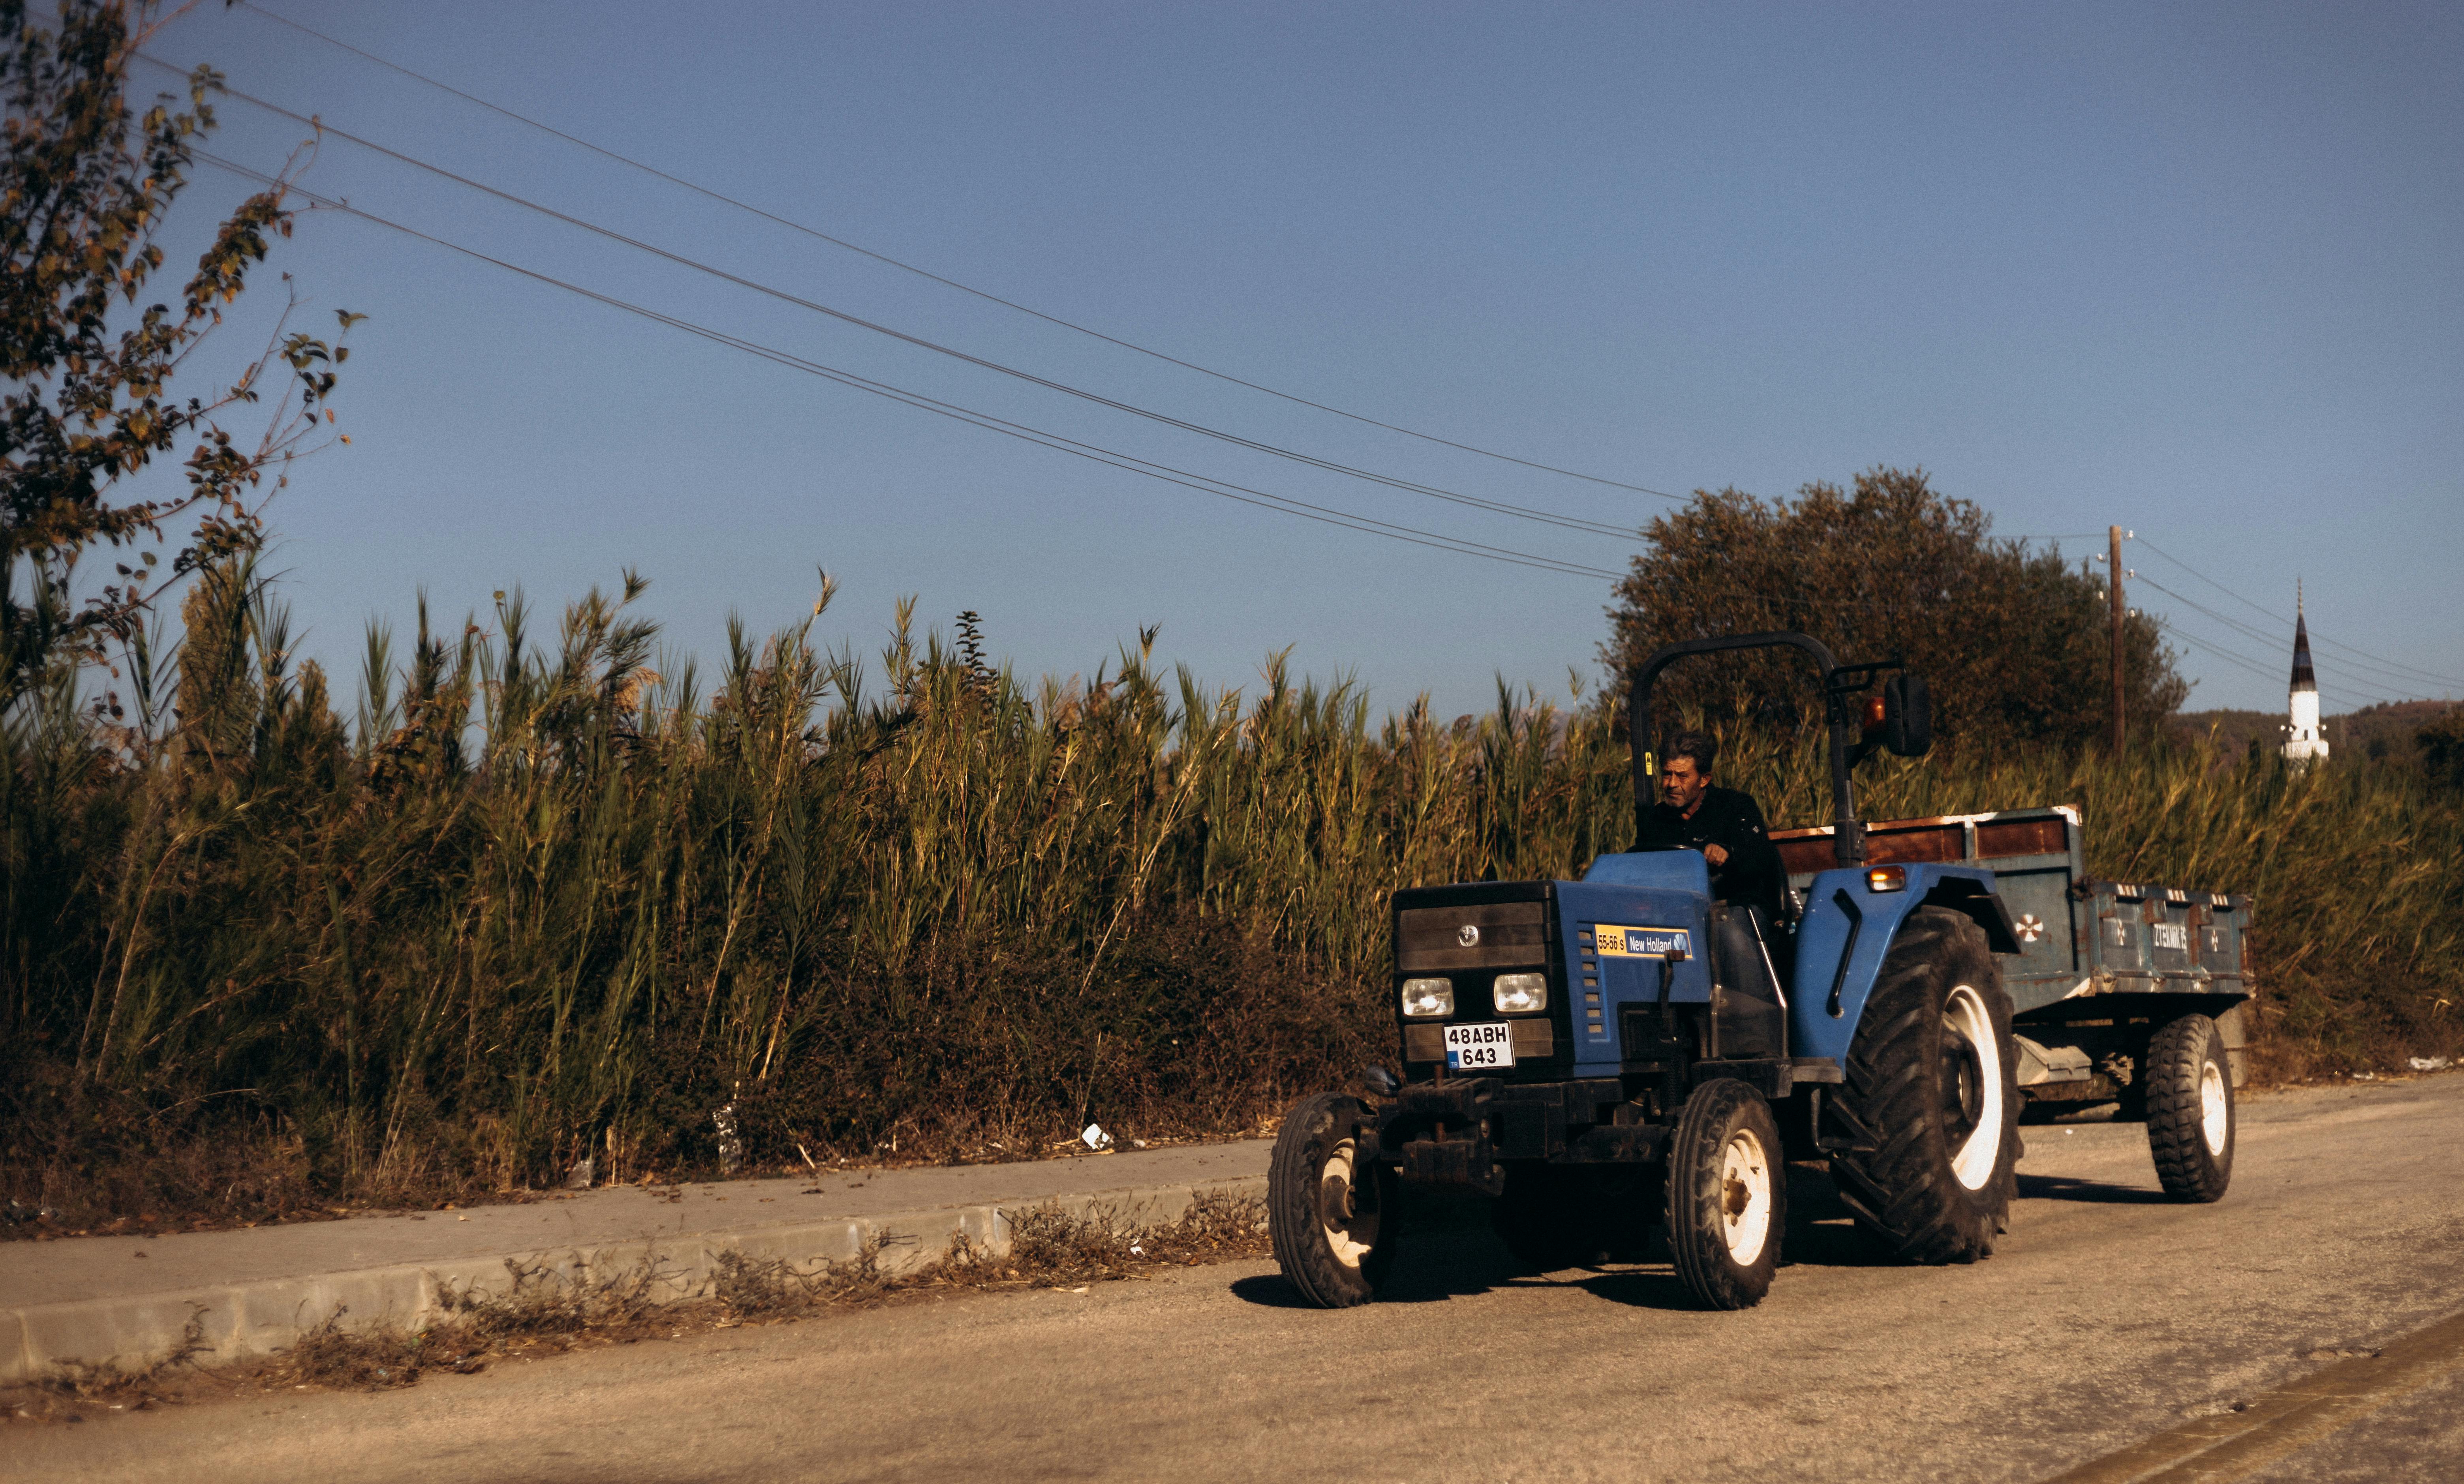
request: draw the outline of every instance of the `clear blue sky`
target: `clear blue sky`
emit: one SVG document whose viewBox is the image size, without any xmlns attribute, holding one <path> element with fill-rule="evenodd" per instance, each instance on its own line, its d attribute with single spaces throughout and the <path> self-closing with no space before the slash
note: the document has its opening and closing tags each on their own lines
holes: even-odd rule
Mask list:
<svg viewBox="0 0 2464 1484">
<path fill-rule="evenodd" d="M 2464 15 L 2453 6 L 1317 6 L 381 4 L 265 0 L 268 8 L 609 148 L 979 288 L 1252 381 L 1446 437 L 1667 491 L 1730 485 L 1771 496 L 1879 464 L 1921 465 L 2010 535 L 2095 533 L 2117 521 L 2275 614 L 2267 620 L 2140 546 L 2127 558 L 2145 577 L 2263 630 L 2249 638 L 2143 584 L 2133 599 L 2258 668 L 2187 649 L 2196 706 L 2280 707 L 2297 576 L 2316 633 L 2414 670 L 2464 678 Z M 1383 710 L 1428 690 L 1441 715 L 1490 704 L 1497 675 L 1563 694 L 1570 666 L 1594 684 L 1608 581 L 1477 560 L 1278 515 L 951 423 L 696 339 L 348 218 L 310 215 L 275 256 L 319 321 L 336 306 L 365 312 L 338 406 L 354 442 L 304 466 L 273 513 L 294 611 L 346 693 L 365 619 L 407 624 L 419 588 L 451 622 L 514 585 L 553 605 L 638 566 L 673 647 L 713 665 L 731 610 L 762 630 L 803 616 L 823 565 L 845 581 L 823 635 L 875 649 L 902 593 L 930 623 L 979 609 L 992 647 L 1026 673 L 1089 671 L 1145 624 L 1209 683 L 1248 685 L 1270 649 L 1317 676 L 1354 671 Z M 155 52 L 331 124 L 786 291 L 1135 404 L 1410 480 L 1631 529 L 1668 502 L 1458 453 L 1281 403 L 1060 330 L 695 197 L 456 100 L 250 13 L 211 3 L 169 25 Z M 727 286 L 328 140 L 305 184 L 482 251 L 843 369 L 1098 445 L 1369 517 L 1599 567 L 1622 568 L 1636 543 L 1466 510 L 1140 422 Z M 2365 670 L 2321 647 L 2328 709 L 2464 685 Z M 231 100 L 212 148 L 270 167 L 305 131 Z M 192 235 L 247 187 L 204 170 L 178 221 Z M 213 353 L 227 360 L 265 328 L 271 274 Z"/>
</svg>

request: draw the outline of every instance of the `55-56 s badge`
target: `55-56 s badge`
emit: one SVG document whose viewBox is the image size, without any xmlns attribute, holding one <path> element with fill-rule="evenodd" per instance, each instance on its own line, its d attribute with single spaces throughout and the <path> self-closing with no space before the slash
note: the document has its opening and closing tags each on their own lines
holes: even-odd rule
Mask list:
<svg viewBox="0 0 2464 1484">
<path fill-rule="evenodd" d="M 1603 956 L 1627 956 L 1685 959 L 1690 957 L 1690 934 L 1688 929 L 1598 925 L 1594 929 L 1596 951 Z"/>
</svg>

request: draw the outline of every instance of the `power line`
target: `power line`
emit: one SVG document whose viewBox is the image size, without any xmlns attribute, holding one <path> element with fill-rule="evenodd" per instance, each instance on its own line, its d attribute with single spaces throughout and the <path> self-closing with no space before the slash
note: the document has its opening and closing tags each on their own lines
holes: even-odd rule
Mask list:
<svg viewBox="0 0 2464 1484">
<path fill-rule="evenodd" d="M 2153 621 L 2168 633 L 2215 657 L 2224 659 L 2263 679 L 2272 680 L 2283 671 L 2271 667 L 2266 662 L 2253 659 L 2210 639 L 2194 634 L 2167 619 L 2157 618 Z M 2321 685 L 2321 692 L 2349 707 L 2372 704 L 2371 698 L 2362 692 L 2351 690 L 2338 685 Z M 2141 578 L 2141 581 L 2155 586 L 2148 578 Z"/>
<path fill-rule="evenodd" d="M 1171 483 L 1264 508 L 1431 547 L 1578 577 L 1622 578 L 1627 573 L 1461 538 L 1294 499 L 1074 439 L 862 376 L 559 278 L 404 224 L 198 148 L 196 159 L 247 179 L 294 191 L 319 208 L 351 216 L 533 280 L 756 357 L 955 420 Z M 1819 600 L 1797 594 L 1756 594 L 1757 599 L 1804 610 L 1908 611 L 1902 605 L 1847 599 Z"/>
<path fill-rule="evenodd" d="M 2265 634 L 2245 622 L 2220 613 L 2168 588 L 2151 578 L 2134 574 L 2132 580 L 2169 597 L 2197 612 L 2222 624 L 2238 635 L 2264 644 L 2276 643 L 2277 636 Z"/>
<path fill-rule="evenodd" d="M 422 230 L 198 148 L 196 159 L 249 180 L 296 192 L 320 209 L 348 215 L 583 297 L 757 357 L 923 410 L 1113 467 L 1259 507 L 1426 546 L 1578 577 L 1622 578 L 1628 573 L 1460 538 L 1302 501 L 1088 443 L 870 379 L 561 279 Z M 1750 594 L 1758 600 L 1810 610 L 1910 613 L 1904 605 L 1848 599 L 1819 600 L 1797 594 Z"/>
<path fill-rule="evenodd" d="M 2165 619 L 2159 618 L 2153 621 L 2168 633 L 2214 657 L 2226 660 L 2264 679 L 2272 679 L 2278 672 L 2268 667 L 2264 662 L 2254 660 L 2212 641 L 2192 633 Z M 2355 709 L 2376 703 L 2369 694 L 2335 685 L 2320 686 L 2321 692 L 2343 705 Z"/>
<path fill-rule="evenodd" d="M 2135 580 L 2195 611 L 2199 611 L 2242 637 L 2262 644 L 2279 644 L 2280 634 L 2267 634 L 2238 619 L 2233 619 L 2171 589 L 2151 577 L 2141 576 Z M 2413 682 L 2380 666 L 2366 666 L 2359 661 L 2345 661 L 2345 665 L 2363 673 L 2363 678 L 2383 683 L 2399 683 L 2402 687 Z"/>
<path fill-rule="evenodd" d="M 734 207 L 820 241 L 826 243 L 992 303 L 1086 336 L 1238 386 L 1375 427 L 1459 450 L 1608 487 L 1681 501 L 1683 497 L 1670 492 L 1528 460 L 1371 418 L 1214 370 L 1210 368 L 1106 334 L 931 272 L 891 256 L 766 210 L 554 127 L 465 91 L 265 9 L 249 0 L 235 0 L 236 4 L 275 22 L 453 97 L 579 147 L 707 198 Z M 1580 517 L 1565 517 L 1389 478 L 1366 470 L 1359 470 L 1294 451 L 1261 444 L 1241 437 L 1179 421 L 1045 380 L 1019 370 L 997 364 L 900 333 L 736 276 L 711 267 L 623 236 L 623 235 L 453 174 L 339 130 L 306 120 L 278 106 L 234 92 L 232 95 L 276 113 L 332 132 L 354 142 L 424 169 L 680 263 L 800 305 L 972 362 L 1075 396 L 1082 396 L 1097 403 L 1290 459 L 1440 498 L 1576 529 L 1606 533 L 1629 538 L 1632 533 L 1606 524 L 1582 520 Z M 1002 421 L 888 387 L 886 383 L 870 383 L 850 374 L 838 372 L 684 322 L 490 257 L 339 204 L 328 203 L 329 208 L 338 208 L 537 279 L 800 368 L 813 370 L 815 373 L 846 377 L 847 383 L 897 399 L 915 396 L 915 401 L 910 404 L 926 406 L 929 411 L 948 409 L 947 415 L 959 416 L 961 419 L 984 418 L 979 426 L 1002 424 Z M 2464 685 L 2464 681 L 2397 663 L 2313 634 L 2313 640 L 2321 645 L 2378 663 L 2371 667 L 2385 666 L 2420 676 L 2422 679 L 2452 685 Z M 2142 538 L 2141 545 L 2264 616 L 2280 622 L 2282 619 Z M 2249 661 L 2194 639 L 2177 626 L 2158 621 L 2166 628 L 2186 641 L 2229 658 L 2260 675 L 2267 671 Z M 1562 563 L 1553 558 L 1533 557 L 1531 561 L 1556 570 L 1604 575 L 1604 570 L 1571 563 Z M 2014 540 L 2087 539 L 2099 535 L 2100 532 L 2006 537 Z M 2233 622 L 2145 578 L 2152 585 L 2224 623 Z M 1421 533 L 1431 538 L 1419 544 L 1431 544 L 1431 542 L 1445 543 L 1441 549 L 1474 547 L 1480 544 L 1459 542 L 1457 538 L 1437 535 L 1433 533 Z M 1366 517 L 1350 517 L 1345 512 L 1309 517 L 1344 524 L 1353 519 L 1366 520 Z M 1036 430 L 1023 429 L 1023 425 L 1005 425 L 1005 428 L 1021 428 L 1019 435 L 1035 442 L 1045 436 L 1058 438 L 1058 435 L 1041 435 Z M 208 156 L 211 162 L 261 180 L 266 177 Z M 1790 600 L 1809 608 L 1822 605 L 1807 600 Z M 1265 500 L 1283 501 L 1283 498 L 1257 491 Z M 1139 465 L 1148 461 L 1134 460 L 1132 455 L 1118 455 Z M 1214 483 L 1208 476 L 1191 475 L 1189 477 Z M 1368 524 L 1384 527 L 1389 523 L 1369 521 Z M 2240 625 L 2233 625 L 2237 631 L 2247 632 Z M 1403 532 L 1416 528 L 1393 528 Z M 1503 549 L 1484 549 L 1497 553 Z M 1071 443 L 1070 440 L 1059 440 L 1060 443 Z M 1094 446 L 1078 446 L 1087 449 Z M 1255 499 L 1243 503 L 1258 503 Z"/>
<path fill-rule="evenodd" d="M 2216 658 L 2221 659 L 2264 679 L 2272 679 L 2275 672 L 2265 667 L 2262 664 L 2181 628 L 2167 620 L 2158 618 L 2153 621 L 2168 634 Z M 2374 703 L 2369 697 L 2336 687 L 2321 686 L 2321 692 L 2349 709 L 2356 709 Z"/>
<path fill-rule="evenodd" d="M 296 192 L 319 208 L 345 214 L 705 339 L 923 410 L 1111 466 L 1262 508 L 1429 547 L 1573 576 L 1617 578 L 1624 574 L 1575 562 L 1488 545 L 1278 495 L 1068 438 L 882 382 L 555 277 L 378 215 L 201 149 L 191 151 L 198 160 L 253 181 Z"/>
<path fill-rule="evenodd" d="M 2415 686 L 2425 681 L 2450 685 L 2464 685 L 2464 681 L 2383 657 L 2324 636 L 2314 629 L 2308 634 L 2313 644 L 2321 648 L 2338 651 L 2346 664 Z M 2282 616 L 2255 602 L 2170 555 L 2151 546 L 2150 551 L 2246 607 L 2281 625 Z M 2273 641 L 2281 634 L 2266 636 Z"/>
<path fill-rule="evenodd" d="M 1687 497 L 1642 486 L 1549 465 L 1388 423 L 1230 375 L 1102 332 L 956 280 L 762 208 L 559 129 L 355 46 L 245 0 L 234 0 L 239 7 L 405 76 L 630 168 L 807 236 L 1045 322 L 1222 382 L 1341 418 L 1468 453 L 1577 480 L 1683 503 Z"/>
<path fill-rule="evenodd" d="M 682 254 L 627 235 L 509 191 L 503 190 L 326 123 L 317 117 L 304 115 L 227 86 L 220 91 L 268 112 L 327 134 L 451 182 L 564 223 L 580 229 L 722 280 L 837 319 L 925 349 L 1105 406 L 1166 425 L 1335 472 L 1341 472 L 1397 489 L 1448 500 L 1489 511 L 1595 534 L 1602 534 L 1628 539 L 1632 534 L 1623 528 L 1495 501 L 1390 477 L 1199 425 L 1088 391 L 903 332 L 761 283 Z M 1174 474 L 1185 475 L 1211 485 L 1225 485 L 1229 489 L 1247 491 L 1247 487 L 1230 485 L 1212 477 L 1171 469 L 1170 466 L 1155 465 L 1152 462 L 1108 449 L 1099 449 L 1093 445 L 1078 444 L 1076 441 L 1026 427 L 1025 425 L 1009 424 L 1005 421 L 811 362 L 783 353 L 596 293 L 461 247 L 461 246 L 349 207 L 346 204 L 328 200 L 302 189 L 301 194 L 309 196 L 330 209 L 340 209 L 372 222 L 383 225 L 561 288 L 584 295 L 594 299 L 781 362 L 842 380 L 850 385 L 858 385 L 861 389 L 875 390 L 895 399 L 912 399 L 911 404 L 944 410 L 964 420 L 979 420 L 979 426 L 996 426 L 1019 431 L 1022 435 L 1028 436 L 1029 441 L 1053 440 L 1047 447 L 1055 447 L 1068 444 L 1074 449 L 1095 450 L 1098 453 L 1130 461 L 1155 469 L 1165 469 Z M 1612 576 L 1622 575 L 1579 563 L 1570 563 L 1533 554 L 1509 552 L 1507 549 L 1488 547 L 1484 544 L 1419 531 L 1416 528 L 1394 526 L 1394 524 L 1352 515 L 1348 513 L 1307 505 L 1307 502 L 1290 501 L 1287 497 L 1266 494 L 1265 491 L 1248 491 L 1262 499 L 1279 502 L 1277 503 L 1304 507 L 1338 523 L 1363 521 L 1366 525 L 1383 528 L 1390 533 L 1410 533 L 1445 544 L 1446 549 L 1471 549 L 1580 575 Z M 2098 533 L 2070 533 L 2005 537 L 2016 541 L 2087 538 Z M 324 40 L 334 40 L 252 5 L 248 8 Z M 225 160 L 207 156 L 209 162 L 227 168 L 239 171 L 260 180 L 268 180 L 261 173 L 249 171 Z M 140 57 L 152 65 L 185 76 L 183 71 L 160 59 L 140 54 Z M 2192 602 L 2202 612 L 2247 633 L 2243 626 Z M 535 122 L 488 103 L 482 99 L 472 98 L 481 105 L 509 115 L 526 123 Z M 1809 600 L 1783 599 L 1802 607 L 1834 606 L 1835 604 L 1822 604 Z M 417 78 L 433 83 L 433 80 L 407 72 L 407 69 L 394 68 Z M 395 65 L 371 55 L 368 59 L 392 68 Z M 625 156 L 610 156 L 627 164 L 639 165 L 637 162 L 625 160 Z M 574 142 L 592 149 L 599 147 L 575 139 Z M 743 204 L 735 202 L 731 198 L 717 197 L 733 206 Z M 653 174 L 663 174 L 648 166 L 638 166 Z M 466 97 L 441 83 L 432 84 Z M 544 125 L 533 124 L 551 133 L 558 133 Z M 693 189 L 690 182 L 677 182 Z M 335 42 L 346 50 L 350 49 L 347 44 Z M 2177 561 L 2160 551 L 2156 554 Z M 1660 493 L 1661 491 L 1644 491 L 1643 492 Z M 2158 588 L 2170 593 L 2169 589 Z M 2205 578 L 2204 575 L 2192 573 Z M 1255 500 L 1244 503 L 1257 503 Z"/>
<path fill-rule="evenodd" d="M 2156 624 L 2170 635 L 2215 657 L 2223 659 L 2257 675 L 2268 677 L 2273 674 L 2259 663 L 2185 631 L 2167 619 L 2155 618 Z"/>
<path fill-rule="evenodd" d="M 2263 644 L 2273 644 L 2281 641 L 2279 635 L 2265 633 L 2243 622 L 2211 609 L 2143 575 L 2134 579 L 2169 597 L 2243 636 Z M 2357 678 L 2408 688 L 2417 686 L 2419 682 L 2384 666 L 2354 660 L 2344 660 L 2343 664 L 2349 670 L 2359 672 Z"/>
<path fill-rule="evenodd" d="M 453 183 L 715 278 L 903 342 L 1111 409 L 1274 456 L 1402 491 L 1532 521 L 1629 541 L 1638 535 L 1632 529 L 1489 499 L 1378 473 L 1192 422 L 1121 401 L 924 338 L 724 270 L 460 174 L 235 89 L 224 87 L 227 96 Z M 141 59 L 168 71 L 179 71 L 168 63 L 140 53 Z"/>
<path fill-rule="evenodd" d="M 2320 645 L 2372 662 L 2387 669 L 2416 675 L 2424 679 L 2449 685 L 2464 686 L 2464 679 L 2430 671 L 2383 657 L 2324 638 L 2314 632 L 2309 637 Z M 2284 622 L 2280 613 L 2270 610 L 2140 537 L 2140 544 L 2154 554 L 2254 611 L 2280 624 Z"/>
<path fill-rule="evenodd" d="M 1296 501 L 1052 434 L 873 381 L 554 278 L 295 186 L 325 209 L 337 209 L 540 281 L 717 342 L 928 410 L 1127 469 L 1220 494 L 1230 489 L 1254 497 L 1242 502 L 1281 509 L 1357 530 L 1379 528 L 1375 532 L 1449 550 L 1462 550 L 1573 575 L 1617 578 L 1623 574 L 1560 559 L 1488 546 Z M 1278 453 L 1313 466 L 1354 474 L 1375 482 L 1563 526 L 1622 535 L 1626 533 L 1595 523 L 1570 520 L 1390 479 L 1141 409 L 927 341 L 720 270 L 460 175 L 241 92 L 226 89 L 231 97 L 441 177 L 634 248 L 782 300 L 945 355 L 1172 426 L 1207 434 L 1240 446 Z M 2159 623 L 2182 639 L 2259 675 L 2268 673 L 2258 663 L 2196 638 L 2160 619 Z M 2244 635 L 2266 642 L 2268 638 L 2150 579 L 2140 579 Z M 200 151 L 207 162 L 268 182 L 271 178 Z M 1793 595 L 1780 600 L 1808 610 L 1833 605 Z M 2060 536 L 2022 536 L 2008 540 L 2056 539 Z M 154 65 L 168 68 L 169 64 L 145 56 Z"/>
</svg>

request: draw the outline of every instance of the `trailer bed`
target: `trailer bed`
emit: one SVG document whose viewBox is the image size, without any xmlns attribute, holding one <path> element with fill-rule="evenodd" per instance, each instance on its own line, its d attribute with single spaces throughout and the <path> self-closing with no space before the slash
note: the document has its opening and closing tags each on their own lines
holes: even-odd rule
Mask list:
<svg viewBox="0 0 2464 1484">
<path fill-rule="evenodd" d="M 2020 940 L 2021 953 L 2004 966 L 2004 988 L 2013 999 L 2018 1030 L 2180 1014 L 2178 1007 L 2202 1009 L 2220 1023 L 2230 1053 L 2236 1085 L 2246 1078 L 2242 1005 L 2256 993 L 2247 966 L 2247 932 L 2254 902 L 2245 894 L 2089 878 L 2083 866 L 2083 811 L 2070 804 L 2038 808 L 1876 822 L 1865 826 L 1867 864 L 1939 862 L 1980 864 L 1991 868 Z M 1815 872 L 1834 865 L 1831 826 L 1771 831 L 1793 893 L 1806 891 Z"/>
</svg>

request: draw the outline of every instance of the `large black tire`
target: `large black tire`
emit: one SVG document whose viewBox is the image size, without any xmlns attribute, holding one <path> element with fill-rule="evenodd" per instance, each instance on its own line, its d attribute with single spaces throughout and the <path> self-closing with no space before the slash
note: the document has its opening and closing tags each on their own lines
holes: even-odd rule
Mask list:
<svg viewBox="0 0 2464 1484">
<path fill-rule="evenodd" d="M 1926 1263 L 1969 1262 L 1988 1255 L 2007 1224 L 2019 1145 L 2015 1127 L 2019 1102 L 2011 1038 L 2012 1007 L 1983 930 L 1969 917 L 1943 907 L 1919 907 L 1896 936 L 1861 1015 L 1837 1098 L 1874 1135 L 1875 1150 L 1834 1152 L 1831 1165 L 1840 1195 L 1858 1220 L 1906 1260 Z"/>
<path fill-rule="evenodd" d="M 1670 1146 L 1666 1181 L 1666 1227 L 1676 1273 L 1691 1293 L 1707 1307 L 1728 1311 L 1754 1306 L 1767 1295 L 1778 1264 L 1786 1219 L 1786 1164 L 1775 1121 L 1763 1097 L 1742 1081 L 1720 1077 L 1698 1085 L 1683 1106 Z"/>
<path fill-rule="evenodd" d="M 2221 1032 L 2209 1016 L 2193 1014 L 2167 1023 L 2152 1037 L 2144 1071 L 2147 1133 L 2157 1174 L 2165 1192 L 2178 1200 L 2202 1204 L 2221 1199 L 2230 1185 L 2234 1151 L 2236 1116 L 2230 1066 Z"/>
<path fill-rule="evenodd" d="M 1391 1269 L 1399 1221 L 1397 1183 L 1390 1167 L 1365 1157 L 1353 1133 L 1355 1121 L 1367 1113 L 1366 1105 L 1346 1094 L 1322 1093 L 1302 1101 L 1287 1113 L 1270 1160 L 1267 1203 L 1271 1242 L 1284 1276 L 1310 1303 L 1327 1308 L 1352 1307 L 1373 1299 Z"/>
</svg>

